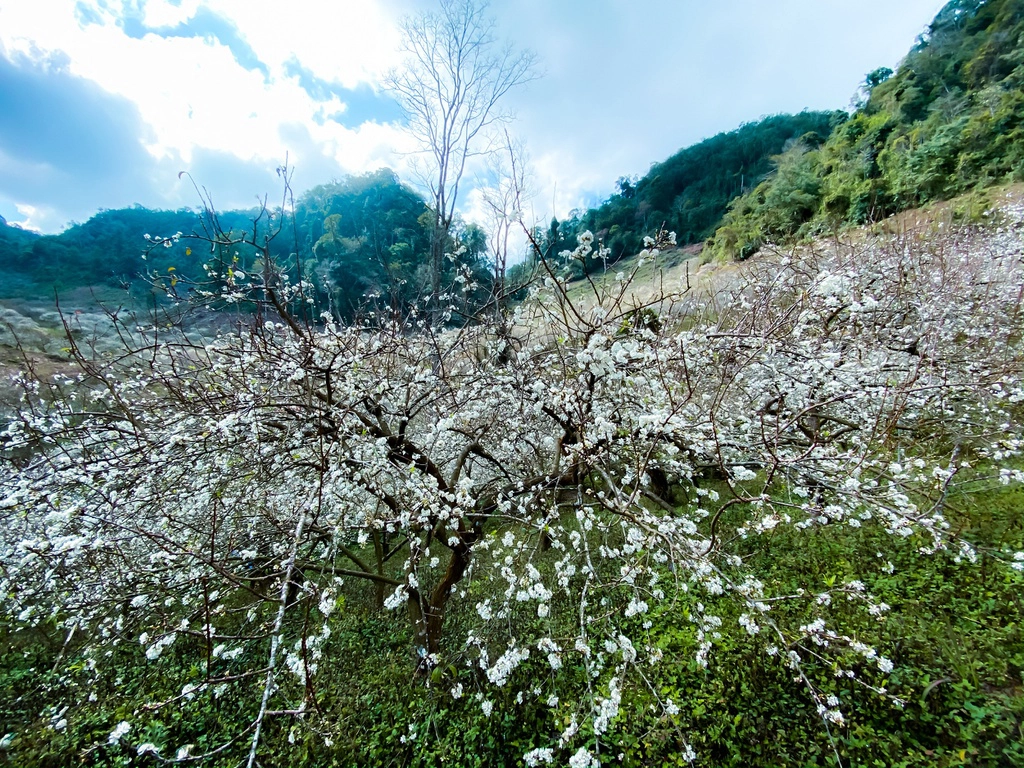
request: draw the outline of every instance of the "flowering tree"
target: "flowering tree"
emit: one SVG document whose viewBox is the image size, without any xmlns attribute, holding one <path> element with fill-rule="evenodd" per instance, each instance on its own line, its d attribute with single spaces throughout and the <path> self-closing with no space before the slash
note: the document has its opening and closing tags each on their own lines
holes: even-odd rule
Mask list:
<svg viewBox="0 0 1024 768">
<path fill-rule="evenodd" d="M 123 320 L 123 346 L 116 355 L 89 358 L 74 346 L 77 374 L 46 381 L 23 378 L 24 401 L 3 435 L 7 468 L 0 482 L 3 613 L 17 626 L 55 621 L 97 671 L 113 646 L 141 647 L 151 661 L 179 642 L 198 649 L 205 674 L 168 701 L 258 692 L 249 725 L 201 756 L 179 751 L 178 760 L 237 753 L 255 766 L 267 718 L 316 718 L 316 680 L 341 594 L 354 581 L 375 584 L 382 606 L 411 627 L 410 671 L 456 698 L 473 693 L 486 713 L 495 687 L 543 698 L 547 681 L 524 675 L 524 661 L 538 655 L 555 677 L 567 668 L 584 669 L 588 692 L 552 743 L 522 756 L 528 766 L 551 763 L 561 749 L 573 767 L 597 765 L 627 688 L 663 657 L 648 615 L 687 596 L 699 664 L 706 665 L 720 637 L 737 631 L 755 637 L 801 680 L 829 730 L 845 721 L 839 696 L 813 682 L 806 668 L 824 663 L 880 693 L 894 663 L 845 627 L 854 620 L 884 621 L 887 609 L 858 579 L 779 593 L 747 562 L 748 547 L 781 528 L 809 534 L 865 526 L 920 541 L 921 556 L 948 548 L 973 561 L 979 549 L 949 525 L 950 490 L 959 472 L 989 472 L 1006 483 L 1023 479 L 1006 461 L 1020 454 L 1022 272 L 1016 235 L 998 231 L 952 249 L 911 241 L 806 251 L 752 261 L 732 286 L 706 294 L 679 284 L 642 297 L 636 278 L 673 239 L 666 232 L 650 239 L 632 271 L 571 286 L 542 256 L 530 295 L 511 315 L 512 334 L 485 321 L 443 331 L 421 315 L 369 318 L 361 326 L 306 322 L 292 311 L 304 292 L 265 260 L 260 275 L 212 265 L 197 295 L 254 306 L 252 320 L 236 330 L 205 334 Z M 585 232 L 571 258 L 588 260 L 594 239 Z M 145 743 L 136 748 L 170 760 L 168 746 Z M 1020 569 L 1021 553 L 984 552 Z M 133 724 L 125 720 L 109 739 L 130 741 Z M 463 617 L 457 637 L 445 628 L 455 610 Z M 678 712 L 677 703 L 658 697 L 666 718 Z"/>
</svg>

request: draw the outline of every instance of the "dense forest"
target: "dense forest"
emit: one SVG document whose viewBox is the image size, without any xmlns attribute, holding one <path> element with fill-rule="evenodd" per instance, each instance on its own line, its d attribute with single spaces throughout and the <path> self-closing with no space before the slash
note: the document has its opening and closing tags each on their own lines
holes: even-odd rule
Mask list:
<svg viewBox="0 0 1024 768">
<path fill-rule="evenodd" d="M 895 72 L 883 67 L 866 75 L 860 105 L 849 119 L 839 125 L 824 143 L 805 140 L 795 143 L 774 159 L 775 173 L 736 201 L 712 240 L 716 254 L 726 258 L 747 258 L 765 242 L 805 235 L 840 225 L 874 221 L 904 209 L 947 198 L 997 182 L 1024 179 L 1024 4 L 1017 0 L 955 0 L 944 7 Z"/>
<path fill-rule="evenodd" d="M 793 145 L 819 145 L 846 116 L 844 112 L 803 112 L 796 115 L 774 115 L 715 136 L 678 152 L 663 162 L 654 164 L 646 175 L 638 179 L 623 177 L 617 181 L 618 191 L 596 208 L 575 212 L 565 221 L 552 221 L 548 230 L 540 234 L 539 240 L 555 254 L 575 248 L 577 233 L 590 230 L 608 250 L 608 262 L 613 263 L 640 250 L 643 238 L 662 227 L 676 232 L 679 245 L 698 243 L 714 233 L 731 201 L 760 183 L 773 169 L 772 158 Z"/>
<path fill-rule="evenodd" d="M 63 289 L 86 285 L 122 287 L 143 293 L 155 286 L 158 291 L 176 286 L 203 286 L 206 263 L 246 273 L 261 269 L 260 252 L 252 246 L 269 238 L 268 253 L 295 279 L 303 279 L 313 286 L 314 312 L 328 311 L 343 320 L 376 306 L 407 308 L 419 296 L 428 278 L 424 261 L 429 239 L 429 223 L 423 198 L 404 184 L 387 168 L 370 173 L 316 186 L 295 200 L 292 216 L 278 217 L 272 211 L 152 210 L 142 207 L 103 211 L 55 236 L 41 236 L 4 223 L 0 225 L 0 270 L 19 273 L 34 280 L 45 295 L 51 286 Z M 451 284 L 457 275 L 470 274 L 469 284 L 486 286 L 489 274 L 484 259 L 487 238 L 479 227 L 459 224 L 453 232 L 452 253 L 460 252 L 445 263 L 445 284 Z M 177 233 L 185 235 L 180 240 L 166 239 Z"/>
</svg>

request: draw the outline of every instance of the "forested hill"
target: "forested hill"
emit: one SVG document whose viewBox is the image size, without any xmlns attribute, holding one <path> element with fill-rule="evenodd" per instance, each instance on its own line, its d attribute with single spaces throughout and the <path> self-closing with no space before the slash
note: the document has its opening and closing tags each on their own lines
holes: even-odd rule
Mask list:
<svg viewBox="0 0 1024 768">
<path fill-rule="evenodd" d="M 663 162 L 657 163 L 641 179 L 619 178 L 617 191 L 598 207 L 584 212 L 576 212 L 566 221 L 553 223 L 543 238 L 554 253 L 573 249 L 577 232 L 589 230 L 609 249 L 611 262 L 640 251 L 642 238 L 662 226 L 676 233 L 679 244 L 697 243 L 713 234 L 732 200 L 759 183 L 772 169 L 772 158 L 796 142 L 816 146 L 826 139 L 834 127 L 846 118 L 845 112 L 804 112 L 794 115 L 774 115 L 718 135 L 681 150 Z"/>
<path fill-rule="evenodd" d="M 295 280 L 300 276 L 312 285 L 315 312 L 329 310 L 343 320 L 374 303 L 410 304 L 429 281 L 425 266 L 429 247 L 428 219 L 424 219 L 425 201 L 387 168 L 318 186 L 303 194 L 295 203 L 294 214 L 271 242 L 270 252 Z M 216 227 L 192 210 L 162 211 L 137 207 L 104 211 L 58 235 L 43 236 L 0 223 L 0 274 L 17 275 L 20 279 L 9 283 L 44 298 L 54 290 L 101 285 L 147 290 L 154 274 L 184 285 L 205 278 L 203 263 L 224 261 L 243 274 L 262 268 L 257 251 L 242 244 L 215 249 L 210 242 L 187 238 L 154 249 L 145 237 L 162 238 L 178 233 L 211 236 L 218 228 L 230 239 L 251 238 L 257 211 L 218 211 Z M 444 266 L 449 283 L 457 271 L 485 281 L 487 270 L 484 260 L 486 237 L 477 227 L 458 225 L 452 232 L 466 249 Z M 278 225 L 260 218 L 258 241 Z"/>
<path fill-rule="evenodd" d="M 736 201 L 714 237 L 714 250 L 724 258 L 746 258 L 767 241 L 780 241 L 848 223 L 859 224 L 994 183 L 1024 179 L 1024 3 L 1020 0 L 954 0 L 943 8 L 895 72 L 882 67 L 866 76 L 860 108 L 820 146 L 807 141 L 797 143 L 776 159 L 776 173 Z"/>
<path fill-rule="evenodd" d="M 131 208 L 101 211 L 84 223 L 75 223 L 58 235 L 41 235 L 4 222 L 0 223 L 0 270 L 33 280 L 43 287 L 67 288 L 86 285 L 118 285 L 137 279 L 147 266 L 140 258 L 146 246 L 145 234 L 161 235 L 192 231 L 198 224 L 198 215 L 191 210 L 163 211 L 136 206 Z M 244 213 L 229 214 L 226 220 L 232 225 L 242 225 L 248 220 Z"/>
<path fill-rule="evenodd" d="M 0 269 L 8 269 L 19 264 L 18 260 L 32 248 L 35 241 L 39 239 L 39 235 L 16 226 L 9 225 L 6 220 L 0 217 Z"/>
</svg>

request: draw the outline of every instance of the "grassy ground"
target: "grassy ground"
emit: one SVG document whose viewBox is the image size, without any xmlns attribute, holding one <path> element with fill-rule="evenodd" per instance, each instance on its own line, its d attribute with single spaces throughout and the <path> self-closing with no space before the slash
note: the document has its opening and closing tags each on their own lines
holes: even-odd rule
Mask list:
<svg viewBox="0 0 1024 768">
<path fill-rule="evenodd" d="M 837 753 L 846 767 L 1024 765 L 1024 635 L 1021 575 L 984 556 L 975 564 L 959 562 L 948 552 L 922 558 L 915 538 L 898 540 L 877 530 L 836 527 L 798 535 L 784 531 L 753 543 L 737 541 L 735 551 L 759 566 L 772 593 L 856 577 L 893 608 L 884 621 L 853 620 L 862 641 L 876 645 L 896 666 L 881 682 L 889 694 L 883 697 L 852 680 L 837 686 L 847 724 L 827 733 L 806 690 L 780 658 L 766 655 L 760 638 L 724 631 L 706 670 L 694 663 L 695 628 L 688 618 L 694 596 L 682 592 L 651 614 L 650 638 L 665 653 L 665 662 L 630 678 L 619 717 L 604 742 L 603 764 L 634 766 L 680 765 L 684 739 L 696 748 L 699 766 L 836 766 Z M 471 605 L 488 594 L 488 585 L 475 581 L 472 595 L 449 617 L 447 657 L 453 662 L 429 680 L 414 678 L 409 629 L 401 614 L 376 611 L 371 589 L 356 581 L 346 587 L 312 694 L 317 706 L 305 719 L 275 718 L 264 736 L 263 765 L 358 766 L 515 766 L 531 748 L 553 746 L 588 687 L 582 667 L 554 679 L 539 653 L 516 671 L 514 682 L 538 680 L 544 692 L 517 700 L 518 685 L 495 689 L 459 661 L 461 641 L 473 618 Z M 258 706 L 258 685 L 243 686 L 220 698 L 208 693 L 148 713 L 148 704 L 180 695 L 166 681 L 204 678 L 202 643 L 179 643 L 153 663 L 138 652 L 119 651 L 117 673 L 92 681 L 84 658 L 63 675 L 52 671 L 60 654 L 75 652 L 62 633 L 44 627 L 30 634 L 4 635 L 0 657 L 0 724 L 13 735 L 0 755 L 0 762 L 13 766 L 156 765 L 154 757 L 136 755 L 137 746 L 149 741 L 169 751 L 191 743 L 198 750 L 215 746 L 224 735 L 243 728 Z M 979 489 L 966 482 L 951 498 L 951 517 L 977 545 L 1024 549 L 1024 488 L 998 486 Z M 120 745 L 108 744 L 108 734 L 124 718 L 140 724 Z M 812 681 L 836 688 L 829 664 L 806 667 Z M 654 708 L 654 692 L 677 703 L 681 711 L 671 719 Z M 209 764 L 234 766 L 245 749 L 242 745 Z M 571 623 L 572 607 L 554 604 L 553 615 Z M 474 694 L 479 691 L 495 704 L 487 717 Z M 736 620 L 726 599 L 716 609 L 727 621 Z M 448 692 L 459 681 L 468 695 L 454 701 Z M 796 620 L 807 606 L 796 603 L 784 609 Z"/>
</svg>

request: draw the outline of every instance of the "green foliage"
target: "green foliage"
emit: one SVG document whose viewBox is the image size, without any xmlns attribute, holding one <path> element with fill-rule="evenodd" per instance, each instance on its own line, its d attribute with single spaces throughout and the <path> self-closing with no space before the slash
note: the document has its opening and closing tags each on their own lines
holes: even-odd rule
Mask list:
<svg viewBox="0 0 1024 768">
<path fill-rule="evenodd" d="M 50 293 L 50 287 L 104 286 L 123 287 L 133 282 L 140 283 L 145 272 L 151 268 L 166 272 L 166 267 L 174 265 L 183 275 L 202 275 L 200 258 L 187 259 L 184 246 L 158 251 L 148 264 L 140 258 L 147 246 L 144 235 L 167 236 L 179 232 L 201 231 L 198 214 L 189 210 L 159 211 L 136 206 L 131 208 L 101 211 L 83 224 L 74 224 L 58 235 L 39 236 L 8 226 L 0 226 L 0 271 L 21 274 L 34 280 L 42 294 Z M 222 224 L 228 228 L 244 228 L 248 222 L 248 213 L 228 212 L 222 216 Z"/>
<path fill-rule="evenodd" d="M 371 295 L 401 304 L 408 303 L 418 293 L 417 272 L 429 247 L 428 234 L 420 219 L 426 209 L 422 197 L 403 185 L 391 170 L 381 169 L 375 172 L 315 187 L 307 192 L 297 201 L 295 216 L 298 244 L 285 237 L 278 245 L 278 259 L 293 259 L 296 247 L 309 262 L 304 267 L 304 277 L 313 281 L 318 289 L 318 303 L 330 307 L 336 316 L 348 319 L 366 305 Z"/>
<path fill-rule="evenodd" d="M 854 115 L 834 131 L 818 152 L 811 152 L 803 170 L 816 176 L 815 184 L 805 178 L 794 188 L 793 173 L 787 162 L 777 158 L 775 175 L 734 203 L 712 240 L 715 253 L 722 258 L 746 258 L 767 240 L 787 239 L 836 225 L 873 222 L 898 211 L 959 195 L 981 186 L 1024 178 L 1024 8 L 1018 0 L 955 0 L 944 7 L 895 73 L 883 67 L 867 75 L 863 89 L 864 97 Z"/>
<path fill-rule="evenodd" d="M 743 260 L 749 257 L 766 242 L 782 240 L 799 233 L 812 218 L 820 203 L 822 194 L 822 183 L 819 173 L 820 153 L 801 141 L 791 146 L 786 152 L 774 158 L 775 174 L 772 180 L 763 182 L 750 193 L 734 201 L 716 233 L 712 245 L 713 253 Z"/>
<path fill-rule="evenodd" d="M 296 200 L 293 220 L 289 219 L 271 244 L 270 253 L 294 280 L 303 279 L 313 284 L 313 316 L 329 310 L 338 319 L 349 320 L 358 314 L 383 308 L 403 310 L 423 296 L 429 285 L 427 267 L 432 221 L 422 197 L 405 185 L 388 168 L 315 187 Z M 203 265 L 211 262 L 222 275 L 230 268 L 253 274 L 263 269 L 256 250 L 241 243 L 223 244 L 246 237 L 260 242 L 280 224 L 280 212 L 240 211 L 216 212 L 156 211 L 137 206 L 128 209 L 105 211 L 55 236 L 40 236 L 0 223 L 0 271 L 30 279 L 27 289 L 38 295 L 80 286 L 107 286 L 133 288 L 137 294 L 149 293 L 151 276 L 174 274 L 174 283 L 206 280 Z M 489 284 L 486 236 L 479 228 L 456 221 L 445 249 L 454 255 L 443 263 L 442 287 L 457 286 L 467 308 L 482 300 Z M 144 236 L 166 238 L 179 232 L 186 237 L 154 249 Z"/>
<path fill-rule="evenodd" d="M 7 268 L 16 268 L 21 260 L 30 252 L 39 235 L 35 233 L 16 226 L 11 226 L 0 216 L 0 266 Z"/>
<path fill-rule="evenodd" d="M 575 248 L 577 234 L 588 229 L 610 250 L 608 263 L 639 252 L 644 235 L 651 234 L 661 227 L 676 232 L 679 246 L 701 242 L 715 231 L 732 200 L 757 186 L 772 169 L 774 157 L 796 143 L 814 149 L 844 116 L 837 112 L 803 112 L 796 115 L 774 115 L 708 139 L 680 151 L 661 163 L 656 163 L 643 178 L 619 178 L 619 191 L 594 210 L 575 211 L 563 222 L 553 221 L 551 227 L 536 238 L 555 254 Z M 570 272 L 582 276 L 583 265 L 569 264 Z"/>
</svg>

